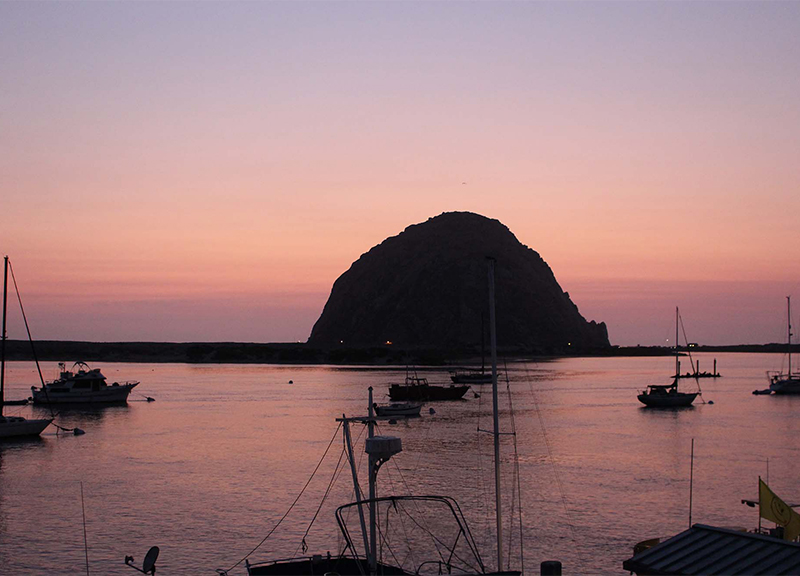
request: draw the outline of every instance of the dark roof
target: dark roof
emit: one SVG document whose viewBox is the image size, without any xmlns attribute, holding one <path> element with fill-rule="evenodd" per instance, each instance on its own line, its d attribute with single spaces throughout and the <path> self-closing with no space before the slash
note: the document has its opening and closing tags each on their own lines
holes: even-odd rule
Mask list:
<svg viewBox="0 0 800 576">
<path fill-rule="evenodd" d="M 800 544 L 762 535 L 699 524 L 695 524 L 689 529 L 623 562 L 623 568 L 640 575 L 796 575 L 800 576 Z"/>
</svg>

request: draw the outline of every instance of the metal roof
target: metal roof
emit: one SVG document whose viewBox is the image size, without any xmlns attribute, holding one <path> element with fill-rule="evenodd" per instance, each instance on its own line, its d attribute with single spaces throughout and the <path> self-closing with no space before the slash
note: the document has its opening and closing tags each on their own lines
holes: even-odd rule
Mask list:
<svg viewBox="0 0 800 576">
<path fill-rule="evenodd" d="M 623 568 L 639 575 L 800 575 L 800 544 L 762 535 L 699 524 L 695 524 L 689 529 L 623 562 Z"/>
</svg>

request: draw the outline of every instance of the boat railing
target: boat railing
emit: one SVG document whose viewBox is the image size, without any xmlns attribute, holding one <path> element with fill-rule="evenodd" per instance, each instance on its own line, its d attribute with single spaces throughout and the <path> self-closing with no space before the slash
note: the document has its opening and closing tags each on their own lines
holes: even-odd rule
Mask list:
<svg viewBox="0 0 800 576">
<path fill-rule="evenodd" d="M 470 569 L 476 569 L 481 573 L 486 571 L 476 543 L 469 529 L 465 518 L 458 504 L 453 498 L 448 496 L 428 495 L 410 496 L 389 496 L 352 502 L 338 507 L 335 514 L 338 525 L 346 543 L 345 550 L 350 549 L 355 555 L 357 548 L 344 519 L 344 513 L 354 507 L 386 504 L 387 512 L 392 509 L 396 511 L 406 502 L 413 503 L 416 512 L 422 513 L 418 503 L 430 503 L 444 505 L 449 512 L 457 528 L 451 542 L 445 542 L 442 538 L 436 537 L 424 523 L 414 522 L 422 532 L 426 532 L 434 538 L 435 547 L 439 556 L 438 560 L 426 560 L 419 565 L 415 573 L 419 573 L 421 567 L 430 564 L 447 567 L 448 573 L 456 566 L 456 561 L 469 566 L 469 560 L 460 557 L 457 551 L 462 542 L 467 549 L 477 565 Z M 449 553 L 446 557 L 442 554 L 445 549 Z M 384 541 L 383 534 L 380 541 Z"/>
</svg>

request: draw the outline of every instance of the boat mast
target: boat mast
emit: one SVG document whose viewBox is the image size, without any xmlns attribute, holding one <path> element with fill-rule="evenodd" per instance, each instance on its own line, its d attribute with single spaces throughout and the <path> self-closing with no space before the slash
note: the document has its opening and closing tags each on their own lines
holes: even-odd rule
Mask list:
<svg viewBox="0 0 800 576">
<path fill-rule="evenodd" d="M 8 255 L 4 256 L 4 270 L 3 293 L 2 316 L 2 336 L 0 344 L 0 417 L 4 406 L 4 379 L 5 357 L 6 331 L 7 294 Z"/>
<path fill-rule="evenodd" d="M 675 348 L 675 358 L 676 366 L 675 370 L 676 378 L 676 382 L 680 374 L 679 353 L 678 349 L 679 333 L 679 309 L 676 305 L 676 325 Z"/>
<path fill-rule="evenodd" d="M 792 335 L 791 326 L 791 313 L 790 296 L 787 296 L 787 304 L 788 336 L 787 340 L 788 342 L 788 375 L 790 379 L 792 374 L 791 363 L 791 339 Z"/>
<path fill-rule="evenodd" d="M 370 550 L 365 519 L 362 504 L 362 498 L 357 475 L 356 464 L 352 446 L 349 424 L 350 420 L 343 413 L 342 419 L 345 443 L 351 468 L 357 505 L 364 543 L 365 554 L 369 565 L 371 565 Z M 357 559 L 357 554 L 354 548 L 353 552 Z"/>
<path fill-rule="evenodd" d="M 488 258 L 489 302 L 490 324 L 490 343 L 492 367 L 492 390 L 493 412 L 494 457 L 495 465 L 495 494 L 497 542 L 497 561 L 498 571 L 502 571 L 503 564 L 502 559 L 502 519 L 501 496 L 500 467 L 500 438 L 498 404 L 497 352 L 495 306 L 495 291 L 494 276 L 495 262 L 494 258 Z"/>
</svg>

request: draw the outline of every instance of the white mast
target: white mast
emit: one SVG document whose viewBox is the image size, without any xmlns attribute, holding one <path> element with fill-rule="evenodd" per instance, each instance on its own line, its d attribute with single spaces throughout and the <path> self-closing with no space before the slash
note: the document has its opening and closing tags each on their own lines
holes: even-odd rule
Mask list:
<svg viewBox="0 0 800 576">
<path fill-rule="evenodd" d="M 494 452 L 495 468 L 495 485 L 497 545 L 497 553 L 498 571 L 502 571 L 502 519 L 500 469 L 500 438 L 498 404 L 497 352 L 495 306 L 495 295 L 494 274 L 495 262 L 494 258 L 488 258 L 488 264 L 490 328 L 490 342 L 492 366 L 492 385 L 493 419 Z"/>
</svg>

